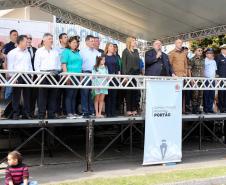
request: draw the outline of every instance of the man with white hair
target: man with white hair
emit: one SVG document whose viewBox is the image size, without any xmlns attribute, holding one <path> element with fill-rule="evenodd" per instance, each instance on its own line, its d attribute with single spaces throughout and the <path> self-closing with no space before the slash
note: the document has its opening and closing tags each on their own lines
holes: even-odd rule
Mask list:
<svg viewBox="0 0 226 185">
<path fill-rule="evenodd" d="M 52 76 L 53 74 L 56 80 L 58 79 L 58 75 L 61 69 L 61 66 L 60 59 L 58 51 L 52 48 L 53 42 L 53 35 L 49 33 L 45 33 L 43 37 L 43 47 L 42 47 L 37 50 L 34 63 L 35 71 L 51 72 Z M 55 117 L 56 98 L 57 94 L 57 89 L 53 88 L 39 88 L 38 101 L 38 105 L 39 119 L 44 119 L 47 111 L 48 115 L 48 119 L 54 119 Z M 41 82 L 44 84 L 49 84 L 49 80 L 45 79 Z"/>
<path fill-rule="evenodd" d="M 145 75 L 152 76 L 174 76 L 174 73 L 171 66 L 169 62 L 169 58 L 168 58 L 167 54 L 163 53 L 162 50 L 162 45 L 161 41 L 157 40 L 153 43 L 153 48 L 149 50 L 145 53 Z"/>
</svg>

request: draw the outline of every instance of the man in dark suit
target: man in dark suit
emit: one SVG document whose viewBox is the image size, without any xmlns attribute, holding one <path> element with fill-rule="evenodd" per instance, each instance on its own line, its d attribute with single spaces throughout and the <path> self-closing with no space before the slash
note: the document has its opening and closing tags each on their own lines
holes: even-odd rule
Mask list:
<svg viewBox="0 0 226 185">
<path fill-rule="evenodd" d="M 31 88 L 30 101 L 31 117 L 34 117 L 35 115 L 35 110 L 38 94 L 38 89 L 36 88 Z M 27 39 L 28 39 L 27 43 L 27 47 L 28 51 L 30 54 L 31 58 L 31 62 L 33 71 L 35 71 L 34 66 L 34 62 L 35 54 L 37 49 L 36 48 L 32 46 L 32 36 L 29 34 L 27 34 Z M 33 79 L 34 81 L 36 77 L 37 78 L 36 74 Z"/>
<path fill-rule="evenodd" d="M 168 55 L 162 52 L 162 45 L 161 41 L 157 40 L 153 43 L 153 48 L 151 49 L 145 53 L 145 75 L 148 76 L 175 76 L 169 61 Z"/>
<path fill-rule="evenodd" d="M 221 53 L 216 57 L 217 69 L 217 74 L 218 74 L 220 78 L 226 78 L 226 44 L 224 44 L 219 48 L 221 49 Z M 218 93 L 218 106 L 221 113 L 226 113 L 226 91 L 223 90 L 219 90 Z"/>
</svg>

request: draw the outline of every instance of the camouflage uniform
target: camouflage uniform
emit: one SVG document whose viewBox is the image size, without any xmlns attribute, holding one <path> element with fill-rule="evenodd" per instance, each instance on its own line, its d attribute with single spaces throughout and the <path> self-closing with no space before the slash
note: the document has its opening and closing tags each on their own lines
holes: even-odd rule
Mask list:
<svg viewBox="0 0 226 185">
<path fill-rule="evenodd" d="M 190 60 L 189 65 L 189 67 L 191 71 L 191 76 L 194 77 L 204 77 L 204 70 L 205 62 L 203 58 L 199 58 L 196 56 L 195 56 Z M 200 108 L 201 102 L 203 98 L 203 91 L 198 90 L 194 90 L 192 93 L 192 113 L 201 113 Z"/>
</svg>

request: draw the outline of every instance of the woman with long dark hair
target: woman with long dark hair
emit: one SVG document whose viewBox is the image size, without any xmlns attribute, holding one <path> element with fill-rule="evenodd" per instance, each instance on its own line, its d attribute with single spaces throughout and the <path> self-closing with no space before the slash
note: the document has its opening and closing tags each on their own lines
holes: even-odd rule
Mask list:
<svg viewBox="0 0 226 185">
<path fill-rule="evenodd" d="M 120 74 L 120 65 L 116 55 L 114 55 L 115 51 L 115 49 L 113 43 L 107 43 L 105 49 L 104 53 L 105 55 L 105 65 L 106 65 L 108 69 L 108 73 L 111 74 L 116 74 L 114 75 Z M 107 117 L 113 117 L 115 116 L 116 102 L 116 96 L 117 90 L 113 89 L 109 89 L 108 92 L 108 96 L 106 96 L 105 101 L 105 112 Z M 118 81 L 114 80 L 114 83 L 117 84 L 117 82 Z M 113 86 L 113 83 L 108 84 L 111 86 Z"/>
<path fill-rule="evenodd" d="M 93 94 L 95 110 L 96 114 L 96 118 L 100 118 L 104 117 L 102 114 L 102 112 L 105 96 L 106 95 L 108 94 L 108 89 L 97 88 L 92 90 Z M 92 71 L 92 74 L 99 74 L 106 75 L 108 74 L 108 70 L 106 66 L 105 65 L 105 57 L 101 56 L 102 57 L 96 57 L 96 63 Z M 102 85 L 106 85 L 105 78 L 103 77 L 94 76 L 92 80 L 92 85 L 97 87 Z"/>
<path fill-rule="evenodd" d="M 79 37 L 75 36 L 69 38 L 67 46 L 63 52 L 62 53 L 61 60 L 63 72 L 72 73 L 81 73 L 82 71 L 82 59 L 79 53 L 79 49 L 78 51 L 79 45 Z M 66 89 L 65 90 L 65 106 L 68 120 L 69 119 L 78 118 L 78 114 L 77 116 L 75 109 L 76 109 L 76 98 L 78 91 L 78 89 L 68 88 Z M 80 79 L 76 77 L 73 78 L 72 81 L 70 79 L 67 83 L 67 85 L 73 85 L 73 83 L 77 83 Z"/>
</svg>

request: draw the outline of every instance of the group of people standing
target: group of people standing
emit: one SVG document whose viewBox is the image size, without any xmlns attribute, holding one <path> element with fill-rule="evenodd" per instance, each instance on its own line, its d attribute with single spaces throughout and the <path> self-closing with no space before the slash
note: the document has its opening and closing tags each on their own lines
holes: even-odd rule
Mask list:
<svg viewBox="0 0 226 185">
<path fill-rule="evenodd" d="M 42 39 L 41 46 L 37 49 L 31 46 L 32 39 L 31 35 L 19 35 L 15 29 L 10 32 L 10 42 L 2 46 L 1 52 L 2 68 L 13 72 L 7 73 L 7 78 L 9 78 L 14 74 L 13 71 L 30 72 L 30 71 L 43 72 L 49 72 L 58 81 L 60 72 L 72 73 L 101 74 L 111 74 L 115 75 L 122 74 L 140 75 L 139 55 L 136 49 L 136 39 L 131 37 L 127 39 L 127 49 L 123 52 L 123 56 L 124 63 L 118 53 L 118 48 L 117 44 L 107 43 L 104 50 L 99 49 L 100 43 L 99 38 L 88 34 L 85 39 L 86 47 L 79 49 L 80 36 L 73 36 L 68 38 L 67 34 L 63 33 L 59 35 L 59 42 L 60 44 L 58 48 L 53 48 L 53 35 L 49 33 L 45 33 Z M 68 119 L 94 116 L 98 118 L 103 117 L 102 112 L 105 104 L 105 112 L 107 117 L 112 117 L 116 116 L 116 106 L 119 107 L 124 104 L 122 96 L 125 96 L 120 91 L 103 89 L 81 89 L 67 88 L 63 89 L 49 88 L 36 88 L 12 87 L 12 108 L 13 110 L 12 119 L 19 119 L 22 114 L 23 119 L 32 119 L 35 115 L 35 106 L 37 102 L 38 112 L 37 118 L 42 119 L 53 119 L 57 118 L 57 114 L 65 114 Z M 133 92 L 128 92 L 126 96 L 127 108 L 128 115 L 137 115 L 138 100 L 134 101 L 134 96 Z M 84 77 L 77 77 L 73 75 L 72 79 L 68 80 L 66 85 L 72 85 L 81 81 L 97 86 L 102 82 L 101 77 L 93 77 L 92 80 L 87 82 L 88 78 Z M 20 77 L 15 83 L 24 84 L 26 83 L 24 78 Z M 45 84 L 50 84 L 49 80 L 46 78 L 40 83 Z M 81 100 L 81 114 L 76 110 Z M 39 74 L 32 76 L 33 80 L 39 78 Z M 23 104 L 21 111 L 21 100 Z M 109 86 L 114 85 L 110 83 Z"/>
<path fill-rule="evenodd" d="M 183 41 L 178 38 L 175 42 L 175 48 L 168 55 L 162 51 L 162 45 L 161 41 L 157 40 L 153 43 L 153 47 L 145 53 L 145 62 L 140 58 L 136 43 L 136 37 L 128 37 L 126 41 L 126 47 L 122 53 L 122 57 L 119 56 L 117 44 L 107 43 L 104 50 L 100 49 L 100 39 L 91 35 L 87 35 L 85 39 L 86 47 L 79 49 L 80 40 L 79 36 L 68 37 L 66 33 L 59 34 L 59 48 L 53 48 L 53 35 L 49 33 L 45 33 L 42 40 L 42 45 L 37 49 L 32 46 L 32 39 L 31 35 L 19 35 L 15 29 L 10 32 L 10 42 L 6 44 L 0 43 L 0 60 L 1 68 L 11 71 L 23 71 L 50 72 L 54 78 L 58 81 L 60 72 L 73 73 L 127 75 L 165 76 L 180 77 L 200 77 L 213 78 L 217 75 L 222 78 L 226 77 L 226 45 L 221 45 L 221 54 L 215 56 L 213 48 L 207 48 L 204 52 L 202 47 L 195 48 L 193 58 L 188 59 L 188 48 L 183 47 Z M 102 114 L 104 107 L 107 118 L 116 116 L 116 109 L 124 104 L 125 98 L 127 116 L 134 116 L 138 114 L 139 104 L 141 95 L 139 90 L 129 90 L 123 91 L 111 89 L 103 89 L 99 88 L 93 89 L 80 89 L 68 88 L 64 89 L 48 88 L 32 88 L 14 87 L 12 91 L 12 97 L 13 119 L 19 119 L 22 113 L 24 119 L 30 119 L 34 117 L 36 104 L 37 103 L 39 119 L 52 119 L 57 118 L 59 114 L 65 114 L 68 119 L 94 116 L 98 118 L 104 117 Z M 199 91 L 194 90 L 183 92 L 183 113 L 191 112 L 197 114 L 202 112 L 200 108 L 203 101 L 204 113 L 214 113 L 213 108 L 213 104 L 215 96 L 215 91 L 211 90 Z M 81 80 L 89 85 L 99 86 L 104 83 L 102 77 L 94 76 L 91 81 L 85 76 L 81 77 L 74 75 L 71 79 L 67 81 L 67 85 L 72 85 L 77 83 Z M 226 112 L 226 91 L 219 91 L 218 96 L 218 106 L 221 113 Z M 17 83 L 21 84 L 26 83 L 24 78 L 19 77 Z M 21 93 L 23 98 L 23 105 L 22 112 L 20 107 L 21 99 Z M 42 82 L 44 84 L 50 84 L 46 77 Z M 77 108 L 81 101 L 81 115 Z M 118 83 L 116 80 L 108 85 L 112 86 Z M 136 85 L 136 81 L 130 81 L 129 85 Z M 33 80 L 39 78 L 39 75 L 33 75 Z M 8 78 L 14 74 L 12 72 L 7 74 Z M 211 84 L 205 84 L 214 86 L 216 82 L 212 81 Z M 128 78 L 123 80 L 128 83 Z"/>
<path fill-rule="evenodd" d="M 226 77 L 226 44 L 224 44 L 220 47 L 221 53 L 215 56 L 215 52 L 213 48 L 206 48 L 204 51 L 204 48 L 197 46 L 194 50 L 194 55 L 190 60 L 188 57 L 188 48 L 183 47 L 183 41 L 178 38 L 175 42 L 175 48 L 168 55 L 162 52 L 162 43 L 158 40 L 153 43 L 153 48 L 145 53 L 145 75 L 152 76 L 163 76 L 186 77 L 192 77 L 213 78 L 217 77 L 224 78 Z M 203 105 L 203 111 L 206 113 L 216 113 L 213 109 L 215 97 L 215 90 L 195 90 L 193 91 L 187 91 L 183 92 L 183 113 L 188 114 L 186 113 L 201 114 L 201 105 Z M 218 108 L 221 113 L 226 113 L 226 91 L 218 91 Z M 206 87 L 215 87 L 215 81 L 210 82 L 206 80 Z M 193 87 L 194 83 L 192 80 L 191 84 Z"/>
</svg>

